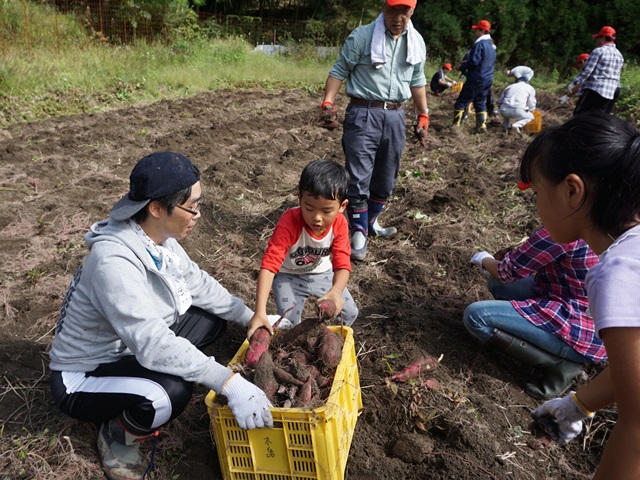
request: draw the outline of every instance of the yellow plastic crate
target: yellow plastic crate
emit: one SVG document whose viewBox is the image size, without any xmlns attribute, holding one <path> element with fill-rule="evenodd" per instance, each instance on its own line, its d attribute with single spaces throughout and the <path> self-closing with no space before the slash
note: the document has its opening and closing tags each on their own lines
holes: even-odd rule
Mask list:
<svg viewBox="0 0 640 480">
<path fill-rule="evenodd" d="M 534 109 L 532 112 L 534 116 L 533 120 L 532 120 L 524 126 L 525 132 L 534 134 L 540 132 L 542 128 L 542 117 L 541 113 L 538 109 Z"/>
<path fill-rule="evenodd" d="M 450 91 L 453 92 L 460 92 L 462 89 L 464 82 L 460 81 L 459 80 L 456 84 L 451 87 L 450 86 Z"/>
<path fill-rule="evenodd" d="M 349 451 L 357 419 L 362 407 L 361 395 L 352 328 L 336 326 L 328 328 L 344 336 L 344 343 L 341 361 L 336 370 L 330 394 L 323 406 L 311 409 L 272 407 L 271 411 L 274 421 L 274 429 L 241 430 L 229 407 L 216 403 L 216 392 L 210 391 L 205 400 L 211 421 L 214 439 L 224 480 L 343 480 Z M 248 345 L 246 340 L 228 366 L 243 362 Z"/>
</svg>

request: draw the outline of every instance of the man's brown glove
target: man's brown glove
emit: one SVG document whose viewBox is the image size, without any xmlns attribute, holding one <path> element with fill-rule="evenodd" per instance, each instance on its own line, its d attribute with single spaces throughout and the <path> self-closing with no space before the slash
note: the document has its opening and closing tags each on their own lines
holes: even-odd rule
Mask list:
<svg viewBox="0 0 640 480">
<path fill-rule="evenodd" d="M 423 146 L 426 146 L 428 129 L 429 127 L 429 117 L 428 113 L 420 113 L 418 116 L 418 122 L 415 128 L 415 133 L 418 139 Z"/>
<path fill-rule="evenodd" d="M 334 106 L 332 102 L 326 101 L 321 104 L 321 122 L 320 126 L 327 129 L 332 130 L 339 128 L 339 124 L 337 119 L 338 109 Z"/>
</svg>

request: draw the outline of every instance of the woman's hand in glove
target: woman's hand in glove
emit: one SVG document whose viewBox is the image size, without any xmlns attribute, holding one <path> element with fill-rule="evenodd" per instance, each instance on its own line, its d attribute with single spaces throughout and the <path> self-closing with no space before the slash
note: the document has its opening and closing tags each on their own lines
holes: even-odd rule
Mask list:
<svg viewBox="0 0 640 480">
<path fill-rule="evenodd" d="M 272 405 L 267 398 L 264 392 L 256 386 L 239 375 L 234 373 L 228 380 L 220 393 L 226 397 L 233 414 L 240 428 L 247 430 L 258 428 L 273 428 L 273 420 L 270 409 Z"/>
</svg>

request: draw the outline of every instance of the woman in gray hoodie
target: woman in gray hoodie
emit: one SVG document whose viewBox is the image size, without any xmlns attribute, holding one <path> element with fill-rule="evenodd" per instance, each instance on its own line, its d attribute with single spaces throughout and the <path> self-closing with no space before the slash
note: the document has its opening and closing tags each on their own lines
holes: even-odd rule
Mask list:
<svg viewBox="0 0 640 480">
<path fill-rule="evenodd" d="M 95 223 L 84 237 L 90 252 L 74 276 L 63 301 L 50 354 L 51 390 L 55 402 L 63 412 L 74 418 L 99 423 L 98 448 L 106 475 L 110 479 L 141 478 L 145 475 L 145 462 L 139 452 L 140 443 L 181 413 L 191 398 L 193 383 L 199 383 L 225 396 L 240 426 L 247 429 L 271 427 L 273 423 L 267 398 L 260 389 L 203 353 L 202 349 L 224 334 L 228 320 L 247 327 L 254 312 L 193 262 L 177 241 L 187 236 L 198 220 L 203 199 L 199 171 L 188 158 L 174 152 L 157 152 L 140 159 L 130 175 L 130 191 L 112 208 L 109 219 Z M 268 319 L 273 323 L 280 317 L 271 314 Z"/>
</svg>

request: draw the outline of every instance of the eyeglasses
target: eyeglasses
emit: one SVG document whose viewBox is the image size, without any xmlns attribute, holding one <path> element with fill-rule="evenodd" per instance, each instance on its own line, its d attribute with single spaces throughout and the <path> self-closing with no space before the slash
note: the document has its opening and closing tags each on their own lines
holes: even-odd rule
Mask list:
<svg viewBox="0 0 640 480">
<path fill-rule="evenodd" d="M 198 215 L 200 213 L 202 204 L 200 203 L 198 203 L 195 210 L 191 210 L 186 208 L 179 205 L 174 206 L 194 216 Z"/>
</svg>

